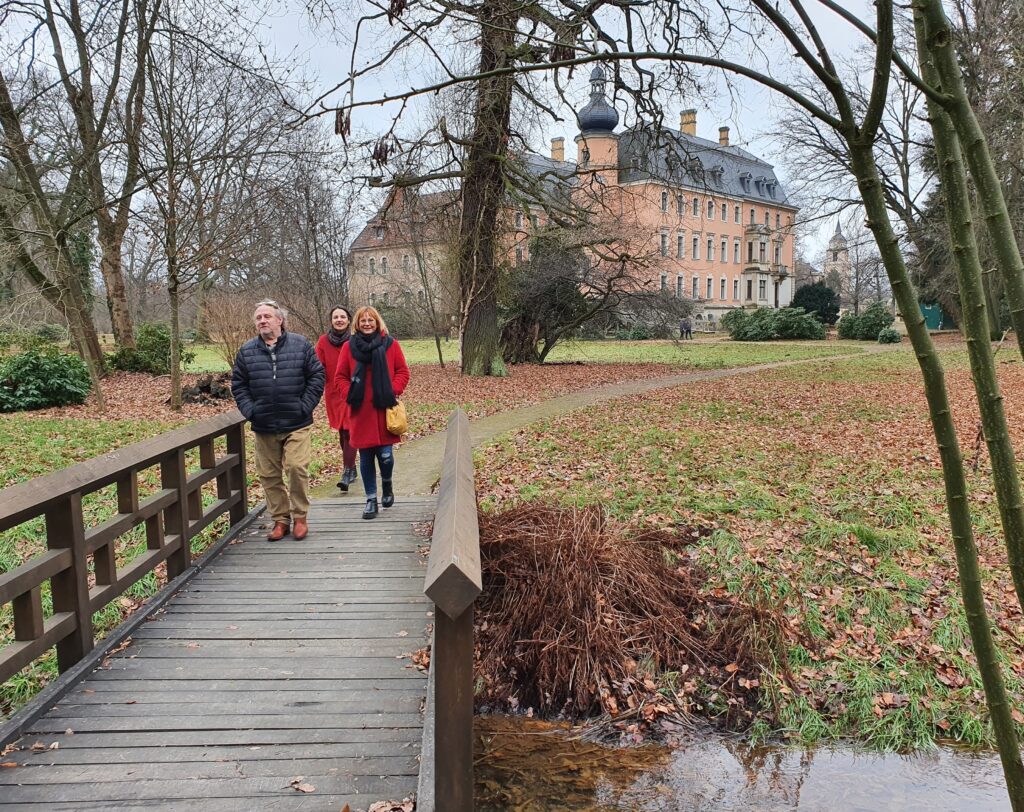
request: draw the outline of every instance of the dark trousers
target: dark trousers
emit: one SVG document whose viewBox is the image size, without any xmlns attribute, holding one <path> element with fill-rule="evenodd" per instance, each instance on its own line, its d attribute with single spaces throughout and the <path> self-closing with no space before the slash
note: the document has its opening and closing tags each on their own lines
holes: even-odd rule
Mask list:
<svg viewBox="0 0 1024 812">
<path fill-rule="evenodd" d="M 375 498 L 377 494 L 376 468 L 379 464 L 381 480 L 391 481 L 394 466 L 393 445 L 384 445 L 375 447 L 360 449 L 360 473 L 365 493 L 367 498 Z"/>
</svg>

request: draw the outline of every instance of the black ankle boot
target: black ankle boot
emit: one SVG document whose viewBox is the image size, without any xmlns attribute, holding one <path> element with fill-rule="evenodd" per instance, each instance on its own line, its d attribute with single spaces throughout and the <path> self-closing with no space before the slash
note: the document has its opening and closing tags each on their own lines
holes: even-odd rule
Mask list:
<svg viewBox="0 0 1024 812">
<path fill-rule="evenodd" d="M 343 492 L 348 492 L 348 483 L 344 475 L 341 480 L 337 482 L 337 487 Z"/>
<path fill-rule="evenodd" d="M 366 505 L 362 514 L 362 519 L 375 519 L 378 513 L 378 503 L 376 497 L 367 499 Z"/>
<path fill-rule="evenodd" d="M 390 508 L 394 503 L 394 496 L 392 482 L 382 480 L 382 492 L 383 494 L 381 504 L 383 508 Z"/>
</svg>

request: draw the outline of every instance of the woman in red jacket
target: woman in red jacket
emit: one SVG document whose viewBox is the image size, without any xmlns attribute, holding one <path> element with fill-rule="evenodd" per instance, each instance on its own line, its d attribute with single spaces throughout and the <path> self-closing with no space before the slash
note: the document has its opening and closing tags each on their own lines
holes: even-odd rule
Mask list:
<svg viewBox="0 0 1024 812">
<path fill-rule="evenodd" d="M 339 353 L 335 379 L 341 397 L 349 406 L 348 425 L 351 445 L 360 451 L 360 472 L 367 500 L 363 519 L 374 519 L 378 512 L 376 465 L 380 468 L 382 490 L 381 507 L 388 508 L 395 502 L 392 481 L 394 462 L 392 445 L 402 439 L 386 431 L 386 409 L 396 404 L 410 380 L 410 372 L 403 353 L 397 341 L 390 337 L 382 317 L 374 307 L 364 306 L 357 310 L 355 316 L 355 332 Z"/>
<path fill-rule="evenodd" d="M 336 487 L 347 493 L 349 484 L 357 479 L 355 463 L 356 451 L 350 444 L 347 424 L 348 408 L 344 398 L 340 395 L 335 379 L 338 360 L 342 348 L 350 338 L 351 330 L 351 314 L 345 307 L 335 306 L 329 314 L 330 328 L 317 342 L 315 350 L 326 372 L 326 381 L 324 399 L 328 419 L 330 427 L 339 432 L 339 441 L 343 456 L 343 474 Z"/>
</svg>

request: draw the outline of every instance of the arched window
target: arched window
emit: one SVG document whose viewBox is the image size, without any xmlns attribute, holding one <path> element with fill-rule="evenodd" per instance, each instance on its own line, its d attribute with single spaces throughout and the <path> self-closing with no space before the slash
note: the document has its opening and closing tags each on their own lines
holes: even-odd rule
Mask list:
<svg viewBox="0 0 1024 812">
<path fill-rule="evenodd" d="M 663 191 L 661 194 L 661 209 L 664 213 L 668 211 L 668 204 L 669 196 L 667 191 Z"/>
<path fill-rule="evenodd" d="M 707 216 L 709 220 L 714 219 L 715 205 L 713 201 L 709 200 L 707 204 Z"/>
<path fill-rule="evenodd" d="M 376 270 L 375 258 L 369 258 L 368 265 L 369 274 L 371 275 L 375 274 Z"/>
<path fill-rule="evenodd" d="M 679 217 L 684 216 L 685 212 L 685 201 L 683 195 L 677 195 L 677 213 Z"/>
<path fill-rule="evenodd" d="M 749 222 L 751 226 L 755 224 L 755 209 L 751 207 L 750 212 L 750 218 Z"/>
<path fill-rule="evenodd" d="M 721 218 L 723 222 L 727 221 L 727 215 L 728 209 L 727 204 L 723 203 L 721 206 Z"/>
<path fill-rule="evenodd" d="M 383 274 L 387 274 L 388 268 L 388 261 L 387 257 L 381 257 L 380 262 L 380 272 L 383 276 Z"/>
</svg>

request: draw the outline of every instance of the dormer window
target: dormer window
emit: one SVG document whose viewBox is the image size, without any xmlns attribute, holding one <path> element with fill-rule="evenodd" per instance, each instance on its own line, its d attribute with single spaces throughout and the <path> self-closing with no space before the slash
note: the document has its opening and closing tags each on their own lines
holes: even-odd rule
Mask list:
<svg viewBox="0 0 1024 812">
<path fill-rule="evenodd" d="M 750 188 L 750 183 L 752 179 L 752 174 L 748 172 L 744 172 L 739 175 L 740 182 L 742 187 L 745 192 L 749 192 Z"/>
<path fill-rule="evenodd" d="M 385 230 L 384 226 L 378 226 L 380 225 L 374 227 L 374 235 L 376 239 L 383 239 L 385 235 Z"/>
<path fill-rule="evenodd" d="M 769 180 L 766 184 L 766 190 L 769 197 L 774 199 L 777 185 L 776 182 Z"/>
<path fill-rule="evenodd" d="M 688 161 L 688 168 L 691 174 L 698 175 L 703 172 L 703 168 L 700 159 L 692 156 Z"/>
<path fill-rule="evenodd" d="M 640 170 L 640 161 L 639 157 L 633 156 L 631 160 L 630 166 L 632 171 L 637 172 Z"/>
</svg>

